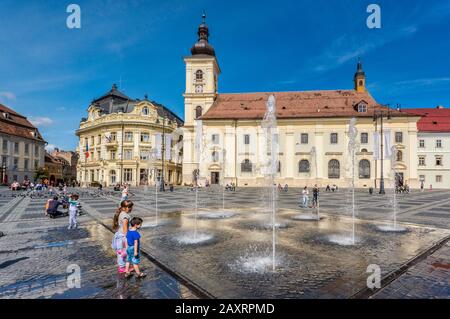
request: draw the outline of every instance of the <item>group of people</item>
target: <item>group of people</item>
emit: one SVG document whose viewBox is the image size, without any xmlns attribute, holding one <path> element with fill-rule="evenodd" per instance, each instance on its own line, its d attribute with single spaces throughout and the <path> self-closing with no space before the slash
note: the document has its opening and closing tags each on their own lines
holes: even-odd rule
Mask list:
<svg viewBox="0 0 450 319">
<path fill-rule="evenodd" d="M 62 200 L 60 200 L 58 196 L 54 196 L 52 199 L 47 200 L 45 208 L 45 215 L 51 218 L 55 218 L 59 216 L 68 215 L 69 217 L 69 224 L 68 229 L 77 229 L 77 216 L 78 210 L 80 206 L 78 201 L 80 196 L 77 194 L 72 194 L 68 197 L 65 195 L 62 196 Z M 64 208 L 68 209 L 68 213 L 65 213 L 59 210 L 60 205 Z"/>
<path fill-rule="evenodd" d="M 147 275 L 140 271 L 139 265 L 140 263 L 140 246 L 141 236 L 138 230 L 140 229 L 143 223 L 143 219 L 139 217 L 131 217 L 131 213 L 134 205 L 132 201 L 127 199 L 122 201 L 114 216 L 112 226 L 115 233 L 112 242 L 112 247 L 117 256 L 118 272 L 120 273 L 124 273 L 126 278 L 132 277 L 133 270 L 138 278 L 143 278 Z"/>
<path fill-rule="evenodd" d="M 281 184 L 278 184 L 278 191 L 283 192 L 281 191 L 288 192 L 288 184 L 285 184 L 285 185 L 283 188 Z"/>
<path fill-rule="evenodd" d="M 318 186 L 316 184 L 313 188 L 312 193 L 312 208 L 317 208 L 319 203 L 319 196 L 320 190 Z M 305 186 L 302 192 L 302 204 L 298 206 L 303 206 L 304 208 L 308 208 L 309 206 L 309 190 L 307 186 Z"/>
<path fill-rule="evenodd" d="M 334 184 L 330 187 L 330 185 L 327 185 L 326 188 L 326 192 L 334 192 L 338 191 L 338 186 Z"/>
</svg>

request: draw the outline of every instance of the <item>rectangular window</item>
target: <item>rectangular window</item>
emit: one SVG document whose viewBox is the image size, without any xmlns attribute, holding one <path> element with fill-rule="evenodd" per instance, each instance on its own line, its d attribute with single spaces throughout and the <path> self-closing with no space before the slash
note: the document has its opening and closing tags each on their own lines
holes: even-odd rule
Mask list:
<svg viewBox="0 0 450 319">
<path fill-rule="evenodd" d="M 396 132 L 395 135 L 395 142 L 398 143 L 403 143 L 403 133 L 401 132 Z"/>
<path fill-rule="evenodd" d="M 338 144 L 338 134 L 336 133 L 331 133 L 330 136 L 330 143 L 333 144 Z"/>
<path fill-rule="evenodd" d="M 442 148 L 442 140 L 436 140 L 436 148 Z"/>
<path fill-rule="evenodd" d="M 3 151 L 6 152 L 8 151 L 8 142 L 7 140 L 3 140 L 2 147 Z"/>
<path fill-rule="evenodd" d="M 34 163 L 34 168 L 37 169 L 39 168 L 39 160 L 35 160 Z"/>
<path fill-rule="evenodd" d="M 441 183 L 442 181 L 442 175 L 436 175 L 436 181 L 437 183 Z"/>
<path fill-rule="evenodd" d="M 435 157 L 436 161 L 434 162 L 436 162 L 436 166 L 442 166 L 443 164 L 443 156 L 442 156 L 439 155 Z"/>
<path fill-rule="evenodd" d="M 212 137 L 212 143 L 216 145 L 219 144 L 219 134 L 213 134 Z"/>
<path fill-rule="evenodd" d="M 101 160 L 101 151 L 97 151 L 97 159 L 100 160 Z"/>
<path fill-rule="evenodd" d="M 19 154 L 19 143 L 15 142 L 17 143 L 14 143 L 14 154 Z"/>
<path fill-rule="evenodd" d="M 133 140 L 133 133 L 131 132 L 125 132 L 125 142 L 132 142 Z"/>
<path fill-rule="evenodd" d="M 111 151 L 110 154 L 110 160 L 115 160 L 116 158 L 116 152 L 115 151 Z"/>
<path fill-rule="evenodd" d="M 29 160 L 28 159 L 24 159 L 24 169 L 27 170 L 29 169 Z"/>
<path fill-rule="evenodd" d="M 249 145 L 250 143 L 250 136 L 249 134 L 245 134 L 244 137 L 244 143 L 245 145 Z"/>
<path fill-rule="evenodd" d="M 116 141 L 117 139 L 117 133 L 115 132 L 111 132 L 110 137 L 110 141 Z"/>
<path fill-rule="evenodd" d="M 301 136 L 301 144 L 308 144 L 309 142 L 309 135 L 306 133 L 302 133 Z"/>
<path fill-rule="evenodd" d="M 149 160 L 149 159 L 150 155 L 149 157 L 150 151 L 148 150 L 141 150 L 140 153 L 140 159 L 143 160 Z"/>
<path fill-rule="evenodd" d="M 131 182 L 133 179 L 133 169 L 127 169 L 129 168 L 125 169 L 124 170 L 124 182 Z"/>
<path fill-rule="evenodd" d="M 419 156 L 419 166 L 424 166 L 426 165 L 425 160 L 425 156 Z"/>
<path fill-rule="evenodd" d="M 37 145 L 35 145 L 34 151 L 34 155 L 35 157 L 39 157 L 39 146 Z"/>
<path fill-rule="evenodd" d="M 18 168 L 18 164 L 19 160 L 18 158 L 14 158 L 13 163 L 13 170 L 17 170 Z"/>
<path fill-rule="evenodd" d="M 422 138 L 420 141 L 419 139 L 419 148 L 424 148 L 425 146 L 425 142 Z"/>
<path fill-rule="evenodd" d="M 91 138 L 91 145 L 95 145 L 95 138 L 93 135 Z"/>
<path fill-rule="evenodd" d="M 126 149 L 124 152 L 124 159 L 127 160 L 131 160 L 133 156 L 133 150 L 129 149 Z"/>
<path fill-rule="evenodd" d="M 368 142 L 368 133 L 361 133 L 361 144 L 367 144 Z"/>
<path fill-rule="evenodd" d="M 26 156 L 28 156 L 30 152 L 29 151 L 30 145 L 27 143 L 26 143 L 24 148 L 24 152 Z"/>
<path fill-rule="evenodd" d="M 150 142 L 150 135 L 147 133 L 141 133 L 141 142 L 147 143 Z"/>
<path fill-rule="evenodd" d="M 3 166 L 7 166 L 7 162 L 8 158 L 7 156 L 2 156 L 1 165 Z"/>
</svg>

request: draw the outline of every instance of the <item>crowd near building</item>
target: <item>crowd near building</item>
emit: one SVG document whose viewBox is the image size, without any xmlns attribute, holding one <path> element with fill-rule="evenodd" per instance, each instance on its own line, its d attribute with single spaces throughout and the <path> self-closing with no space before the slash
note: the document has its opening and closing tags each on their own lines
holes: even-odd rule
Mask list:
<svg viewBox="0 0 450 319">
<path fill-rule="evenodd" d="M 182 152 L 182 149 L 174 149 L 179 142 L 172 137 L 174 132 L 183 125 L 183 121 L 166 107 L 153 101 L 149 101 L 146 95 L 143 100 L 130 98 L 118 90 L 114 84 L 111 90 L 99 98 L 94 100 L 88 108 L 88 117 L 82 119 L 80 126 L 76 133 L 80 140 L 78 148 L 79 158 L 77 169 L 78 179 L 82 185 L 95 185 L 100 184 L 107 186 L 126 183 L 133 186 L 146 185 L 153 185 L 161 181 L 171 184 L 180 184 L 182 179 L 181 155 L 174 152 Z M 156 149 L 161 150 L 155 154 Z"/>
</svg>

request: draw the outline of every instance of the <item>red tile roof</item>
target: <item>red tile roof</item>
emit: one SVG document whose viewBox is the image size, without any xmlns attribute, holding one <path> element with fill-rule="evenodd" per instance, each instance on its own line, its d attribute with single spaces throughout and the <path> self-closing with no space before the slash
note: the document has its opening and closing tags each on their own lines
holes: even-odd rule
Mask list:
<svg viewBox="0 0 450 319">
<path fill-rule="evenodd" d="M 202 120 L 225 119 L 262 119 L 266 111 L 266 102 L 272 93 L 276 98 L 277 118 L 281 119 L 296 118 L 350 117 L 372 117 L 375 109 L 380 109 L 381 107 L 368 92 L 359 93 L 354 90 L 335 90 L 333 91 L 313 91 L 291 92 L 277 92 L 273 93 L 269 92 L 253 93 L 219 94 L 212 106 L 201 118 Z M 358 113 L 356 105 L 363 101 L 367 104 L 367 112 L 363 113 Z M 391 109 L 391 116 L 412 116 L 409 114 Z"/>
<path fill-rule="evenodd" d="M 34 140 L 38 140 L 44 142 L 42 137 L 37 128 L 30 123 L 27 118 L 21 115 L 9 108 L 1 104 L 0 105 L 0 133 L 17 136 L 25 138 Z M 8 118 L 5 117 L 4 114 L 9 114 Z M 32 135 L 36 130 L 36 136 Z"/>
<path fill-rule="evenodd" d="M 450 109 L 440 108 L 420 108 L 418 109 L 406 109 L 402 110 L 411 114 L 418 114 L 423 117 L 418 121 L 417 126 L 419 132 L 450 132 Z"/>
</svg>

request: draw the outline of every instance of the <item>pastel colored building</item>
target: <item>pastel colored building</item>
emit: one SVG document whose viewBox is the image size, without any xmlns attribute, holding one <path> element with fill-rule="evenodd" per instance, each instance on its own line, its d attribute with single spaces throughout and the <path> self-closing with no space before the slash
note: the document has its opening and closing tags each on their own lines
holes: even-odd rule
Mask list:
<svg viewBox="0 0 450 319">
<path fill-rule="evenodd" d="M 360 61 L 353 77 L 353 88 L 344 90 L 283 92 L 238 93 L 219 93 L 219 78 L 221 71 L 215 51 L 209 41 L 209 30 L 204 18 L 198 29 L 198 39 L 191 50 L 191 55 L 184 58 L 186 69 L 186 86 L 184 96 L 185 106 L 183 174 L 183 182 L 189 184 L 199 182 L 204 185 L 207 180 L 213 184 L 224 184 L 234 183 L 239 186 L 261 186 L 266 184 L 259 165 L 268 158 L 261 151 L 265 141 L 261 124 L 269 96 L 273 94 L 276 99 L 277 133 L 279 146 L 277 183 L 300 187 L 317 184 L 322 187 L 328 185 L 349 186 L 352 169 L 348 148 L 350 119 L 356 118 L 356 127 L 358 131 L 355 163 L 356 187 L 380 186 L 381 170 L 381 160 L 375 160 L 374 153 L 379 149 L 374 144 L 374 131 L 380 132 L 380 120 L 374 122 L 374 115 L 381 111 L 384 115 L 383 136 L 390 136 L 388 144 L 392 145 L 393 157 L 382 161 L 386 187 L 393 187 L 395 179 L 416 188 L 419 184 L 417 144 L 417 122 L 420 116 L 383 106 L 372 97 L 366 86 L 366 75 Z"/>
<path fill-rule="evenodd" d="M 118 90 L 114 84 L 111 90 L 91 103 L 88 109 L 88 117 L 82 120 L 76 134 L 79 138 L 79 144 L 77 150 L 79 156 L 77 166 L 77 179 L 82 185 L 101 184 L 105 186 L 110 186 L 119 183 L 126 183 L 134 186 L 145 185 L 151 185 L 161 178 L 164 170 L 164 181 L 168 183 L 177 184 L 181 183 L 181 157 L 173 153 L 176 142 L 172 140 L 169 144 L 161 143 L 166 151 L 170 150 L 170 156 L 160 157 L 152 161 L 151 155 L 157 143 L 157 136 L 164 136 L 163 140 L 167 141 L 166 137 L 182 126 L 183 121 L 166 107 L 153 101 L 149 101 L 146 96 L 143 100 L 130 98 Z M 182 152 L 181 148 L 178 152 Z"/>
<path fill-rule="evenodd" d="M 36 169 L 44 167 L 45 147 L 46 143 L 43 138 L 38 129 L 28 121 L 26 117 L 1 104 L 0 106 L 0 184 L 10 184 L 15 181 L 21 183 L 25 180 L 34 181 L 34 176 Z"/>
</svg>

